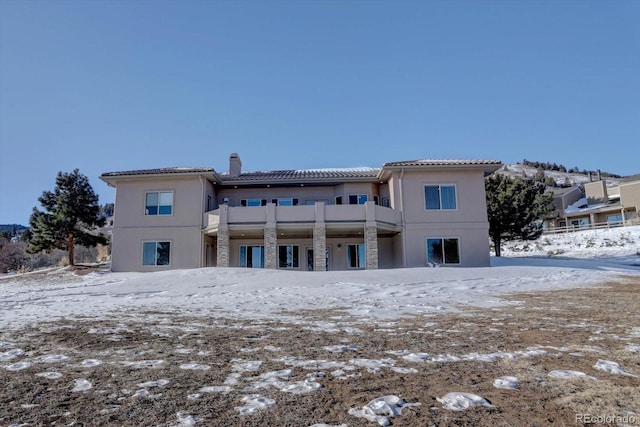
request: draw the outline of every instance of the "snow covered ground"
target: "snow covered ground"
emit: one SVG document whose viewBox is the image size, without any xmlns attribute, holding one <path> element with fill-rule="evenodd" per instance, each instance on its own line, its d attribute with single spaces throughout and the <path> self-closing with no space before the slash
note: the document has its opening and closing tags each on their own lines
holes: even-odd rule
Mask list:
<svg viewBox="0 0 640 427">
<path fill-rule="evenodd" d="M 209 268 L 148 273 L 97 273 L 77 277 L 69 273 L 0 278 L 0 323 L 5 328 L 13 328 L 44 320 L 92 316 L 106 316 L 114 312 L 136 308 L 149 310 L 158 309 L 193 315 L 199 314 L 241 317 L 263 317 L 286 316 L 286 312 L 305 309 L 346 308 L 351 315 L 379 318 L 396 318 L 402 315 L 451 310 L 461 305 L 469 305 L 487 307 L 501 304 L 500 295 L 513 292 L 556 289 L 601 283 L 621 275 L 640 275 L 640 226 L 541 237 L 537 242 L 505 242 L 502 258 L 492 258 L 492 268 L 419 268 L 369 271 L 309 272 L 233 268 L 223 269 Z"/>
<path fill-rule="evenodd" d="M 633 301 L 615 308 L 607 324 L 595 299 L 527 294 L 527 305 L 515 300 L 512 293 L 594 286 L 640 276 L 640 226 L 542 237 L 538 242 L 505 242 L 502 258 L 492 258 L 492 268 L 430 268 L 316 273 L 253 269 L 215 268 L 147 273 L 93 273 L 80 277 L 64 269 L 0 278 L 0 380 L 11 400 L 0 412 L 0 422 L 10 425 L 41 424 L 55 416 L 66 423 L 88 422 L 86 412 L 115 423 L 152 416 L 139 425 L 208 425 L 216 420 L 203 409 L 216 404 L 225 425 L 256 425 L 281 419 L 293 411 L 313 415 L 324 400 L 344 407 L 319 413 L 318 421 L 294 424 L 318 426 L 389 424 L 399 417 L 414 426 L 431 419 L 448 420 L 439 411 L 468 413 L 467 425 L 486 419 L 486 425 L 533 423 L 521 410 L 538 404 L 541 420 L 568 420 L 566 413 L 543 413 L 557 396 L 570 396 L 573 409 L 594 398 L 577 394 L 580 389 L 599 394 L 598 401 L 616 402 L 609 407 L 636 423 L 640 412 L 640 319 Z M 31 382 L 50 388 L 33 394 Z M 481 406 L 490 416 L 465 409 Z M 577 392 L 570 381 L 585 381 Z M 465 313 L 471 307 L 489 309 Z M 139 413 L 143 407 L 156 412 Z"/>
</svg>

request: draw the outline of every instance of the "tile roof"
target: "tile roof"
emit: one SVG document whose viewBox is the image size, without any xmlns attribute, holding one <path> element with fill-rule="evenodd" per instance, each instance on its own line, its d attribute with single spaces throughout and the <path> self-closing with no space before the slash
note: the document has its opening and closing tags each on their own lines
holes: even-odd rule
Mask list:
<svg viewBox="0 0 640 427">
<path fill-rule="evenodd" d="M 223 182 L 228 181 L 281 181 L 304 180 L 318 180 L 355 179 L 375 179 L 381 169 L 375 168 L 328 168 L 326 169 L 288 170 L 259 171 L 242 173 L 237 177 L 232 177 L 227 172 L 220 175 Z"/>
<path fill-rule="evenodd" d="M 214 168 L 194 167 L 171 167 L 169 168 L 161 168 L 149 169 L 135 170 L 111 172 L 107 172 L 100 175 L 103 177 L 115 177 L 139 175 L 147 175 L 170 174 L 182 174 L 205 173 L 215 173 Z"/>
<path fill-rule="evenodd" d="M 501 161 L 497 160 L 473 160 L 437 159 L 424 159 L 420 160 L 415 160 L 391 162 L 384 163 L 382 167 L 399 167 L 422 166 L 453 166 L 476 165 L 502 165 Z"/>
</svg>

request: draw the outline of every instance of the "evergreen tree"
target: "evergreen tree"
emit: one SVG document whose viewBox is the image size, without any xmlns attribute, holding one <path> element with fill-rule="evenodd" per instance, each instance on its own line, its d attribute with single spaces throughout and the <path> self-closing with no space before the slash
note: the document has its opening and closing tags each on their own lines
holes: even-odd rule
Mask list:
<svg viewBox="0 0 640 427">
<path fill-rule="evenodd" d="M 39 200 L 45 211 L 41 211 L 34 207 L 30 218 L 31 236 L 29 243 L 29 253 L 35 253 L 59 248 L 68 250 L 69 264 L 74 266 L 74 248 L 76 244 L 93 247 L 99 244 L 107 244 L 107 239 L 101 234 L 96 234 L 95 229 L 104 225 L 105 219 L 100 217 L 100 207 L 98 203 L 98 197 L 94 192 L 86 176 L 76 169 L 71 173 L 58 172 L 54 191 L 44 191 Z"/>
<path fill-rule="evenodd" d="M 496 256 L 501 256 L 501 245 L 502 241 L 518 239 L 527 240 L 533 240 L 539 237 L 543 231 L 540 222 L 547 214 L 553 211 L 553 194 L 545 192 L 545 186 L 534 179 L 523 179 L 519 177 L 512 178 L 499 174 L 494 174 L 485 180 L 485 184 L 487 199 L 487 209 L 490 229 L 489 234 L 494 245 Z"/>
</svg>

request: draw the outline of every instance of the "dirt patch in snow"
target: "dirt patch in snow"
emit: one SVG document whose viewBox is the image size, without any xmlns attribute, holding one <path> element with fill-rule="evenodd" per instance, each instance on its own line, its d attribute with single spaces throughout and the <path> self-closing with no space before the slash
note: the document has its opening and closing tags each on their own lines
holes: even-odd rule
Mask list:
<svg viewBox="0 0 640 427">
<path fill-rule="evenodd" d="M 111 321 L 84 319 L 43 324 L 0 335 L 0 425 L 14 424 L 159 425 L 309 426 L 316 424 L 363 426 L 378 424 L 349 414 L 350 408 L 361 408 L 381 396 L 395 395 L 410 404 L 394 417 L 388 418 L 392 425 L 412 426 L 591 425 L 588 420 L 601 420 L 603 425 L 640 425 L 640 351 L 640 280 L 630 277 L 624 281 L 591 288 L 517 294 L 506 297 L 512 304 L 492 309 L 472 309 L 385 321 L 357 319 L 337 310 L 290 312 L 286 319 L 254 320 L 179 316 L 163 312 L 121 313 Z M 438 399 L 452 392 L 469 393 L 486 399 L 492 406 L 475 406 L 459 411 L 445 409 Z M 601 361 L 617 362 L 629 375 L 603 371 L 594 367 Z M 494 380 L 505 375 L 517 378 L 517 389 L 495 388 Z M 548 374 L 560 370 L 581 372 L 586 375 L 564 378 Z M 249 402 L 258 409 L 244 416 L 239 409 Z"/>
</svg>

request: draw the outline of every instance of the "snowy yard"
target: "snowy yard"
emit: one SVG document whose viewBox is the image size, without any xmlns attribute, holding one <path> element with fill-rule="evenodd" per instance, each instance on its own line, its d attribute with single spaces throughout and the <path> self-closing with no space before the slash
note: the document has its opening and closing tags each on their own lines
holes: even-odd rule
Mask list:
<svg viewBox="0 0 640 427">
<path fill-rule="evenodd" d="M 98 272 L 81 276 L 62 270 L 0 279 L 0 424 L 5 425 L 289 425 L 294 426 L 439 425 L 581 425 L 595 419 L 611 425 L 640 425 L 640 226 L 545 237 L 537 242 L 507 244 L 502 259 L 494 259 L 492 268 L 443 268 L 313 273 L 236 269 L 202 269 L 143 274 Z"/>
</svg>

